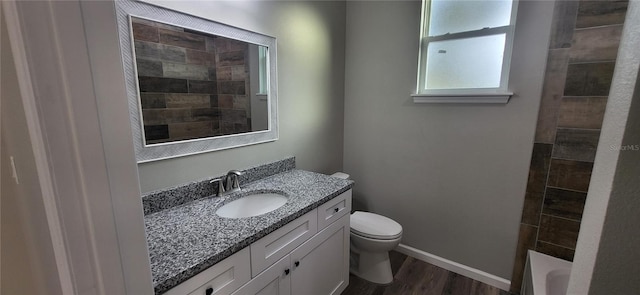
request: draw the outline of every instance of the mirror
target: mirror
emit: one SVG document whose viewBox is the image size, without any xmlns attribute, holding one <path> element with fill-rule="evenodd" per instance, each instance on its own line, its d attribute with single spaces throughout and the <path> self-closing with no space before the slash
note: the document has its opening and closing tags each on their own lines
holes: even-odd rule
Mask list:
<svg viewBox="0 0 640 295">
<path fill-rule="evenodd" d="M 133 1 L 117 1 L 120 42 L 124 65 L 131 120 L 137 159 L 139 163 L 206 152 L 277 140 L 277 97 L 275 77 L 276 44 L 274 38 L 144 3 Z"/>
</svg>

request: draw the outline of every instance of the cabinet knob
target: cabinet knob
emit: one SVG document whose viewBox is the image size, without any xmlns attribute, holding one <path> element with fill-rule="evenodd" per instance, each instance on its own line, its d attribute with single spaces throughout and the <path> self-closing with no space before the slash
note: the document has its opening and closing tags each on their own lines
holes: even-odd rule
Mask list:
<svg viewBox="0 0 640 295">
<path fill-rule="evenodd" d="M 211 288 L 207 288 L 205 291 L 205 295 L 209 295 L 213 294 L 213 290 L 214 292 L 213 288 L 209 287 Z"/>
<path fill-rule="evenodd" d="M 299 263 L 301 262 L 297 261 L 293 263 L 295 264 L 294 265 L 297 267 L 301 264 Z"/>
<path fill-rule="evenodd" d="M 339 208 L 335 208 L 334 211 L 337 213 L 339 210 Z"/>
<path fill-rule="evenodd" d="M 290 273 L 290 269 L 285 269 L 284 272 L 285 275 L 288 275 Z"/>
</svg>

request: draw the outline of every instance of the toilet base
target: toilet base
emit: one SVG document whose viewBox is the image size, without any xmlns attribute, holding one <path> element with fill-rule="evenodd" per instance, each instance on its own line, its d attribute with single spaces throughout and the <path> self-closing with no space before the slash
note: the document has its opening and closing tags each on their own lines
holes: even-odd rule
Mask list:
<svg viewBox="0 0 640 295">
<path fill-rule="evenodd" d="M 368 281 L 379 284 L 389 284 L 393 282 L 393 277 L 388 252 L 383 252 L 373 253 L 360 251 L 351 246 L 351 253 L 352 257 L 350 265 L 350 272 L 359 277 Z"/>
</svg>

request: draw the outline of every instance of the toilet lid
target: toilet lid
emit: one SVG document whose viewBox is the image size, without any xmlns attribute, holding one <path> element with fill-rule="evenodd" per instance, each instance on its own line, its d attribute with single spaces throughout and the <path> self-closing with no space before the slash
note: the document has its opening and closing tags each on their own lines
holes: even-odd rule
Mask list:
<svg viewBox="0 0 640 295">
<path fill-rule="evenodd" d="M 394 239 L 400 237 L 402 233 L 402 227 L 400 224 L 393 220 L 384 216 L 368 212 L 356 211 L 350 216 L 350 226 L 353 233 L 366 237 L 377 239 Z"/>
</svg>

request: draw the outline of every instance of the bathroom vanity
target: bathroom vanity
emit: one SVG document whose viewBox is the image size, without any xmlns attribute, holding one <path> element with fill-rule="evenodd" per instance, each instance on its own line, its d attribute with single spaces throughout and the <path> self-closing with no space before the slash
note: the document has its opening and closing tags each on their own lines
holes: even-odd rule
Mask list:
<svg viewBox="0 0 640 295">
<path fill-rule="evenodd" d="M 242 191 L 221 197 L 205 197 L 147 214 L 145 219 L 155 294 L 340 294 L 348 284 L 349 272 L 349 214 L 351 210 L 351 188 L 354 182 L 302 170 L 290 169 L 247 183 L 243 183 Z M 215 214 L 216 210 L 228 203 L 248 195 L 261 192 L 277 193 L 287 197 L 287 203 L 275 210 L 258 216 L 243 218 L 224 218 Z M 168 195 L 175 194 L 185 188 L 176 188 Z M 247 178 L 251 180 L 251 168 L 249 171 Z"/>
</svg>

